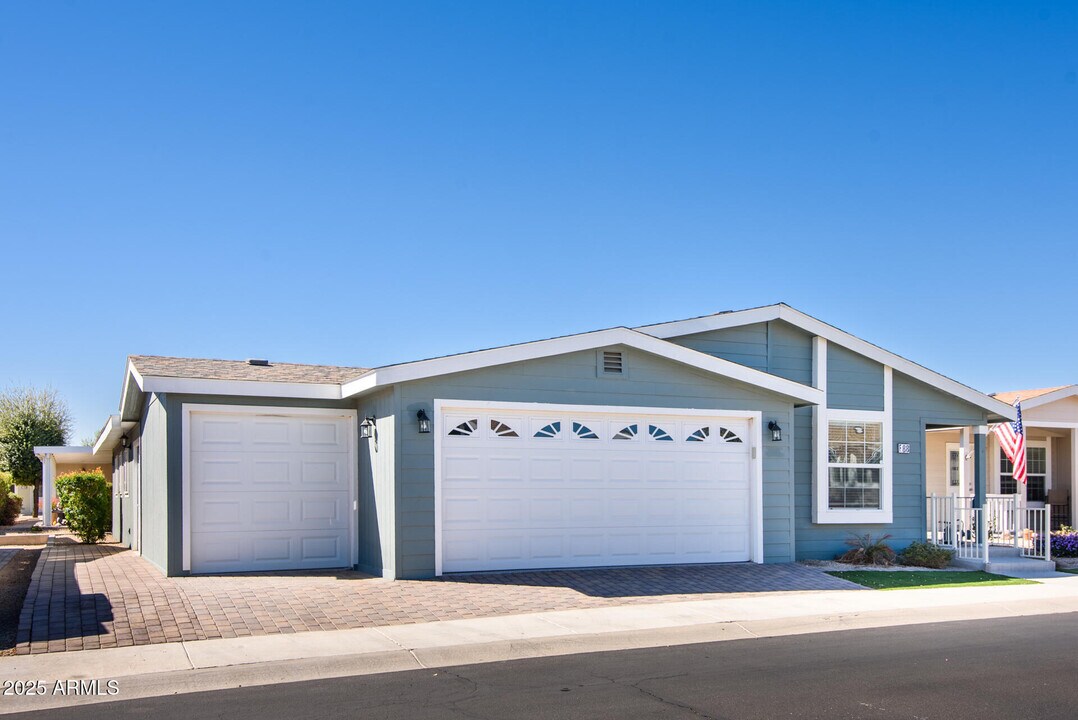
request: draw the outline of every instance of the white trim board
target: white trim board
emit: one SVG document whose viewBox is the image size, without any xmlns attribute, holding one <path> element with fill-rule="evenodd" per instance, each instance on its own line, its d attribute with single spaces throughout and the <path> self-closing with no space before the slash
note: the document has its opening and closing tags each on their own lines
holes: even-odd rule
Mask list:
<svg viewBox="0 0 1078 720">
<path fill-rule="evenodd" d="M 565 413 L 660 416 L 683 417 L 706 417 L 747 419 L 749 424 L 750 465 L 752 474 L 750 481 L 750 529 L 751 535 L 750 562 L 764 563 L 763 522 L 763 412 L 714 409 L 689 409 L 662 407 L 616 406 L 455 400 L 435 398 L 433 404 L 434 434 L 434 488 L 435 576 L 443 575 L 442 520 L 442 439 L 444 434 L 440 425 L 444 410 L 499 409 L 549 413 Z"/>
<path fill-rule="evenodd" d="M 803 404 L 813 405 L 824 403 L 825 395 L 817 389 L 700 352 L 626 328 L 615 328 L 599 331 L 397 365 L 376 369 L 357 379 L 343 384 L 341 396 L 347 398 L 370 391 L 378 387 L 430 377 L 611 346 L 621 345 L 659 356 L 724 377 L 777 393 Z"/>
<path fill-rule="evenodd" d="M 191 569 L 191 520 L 190 441 L 190 420 L 192 413 L 262 415 L 345 417 L 349 419 L 350 479 L 349 483 L 351 508 L 349 526 L 350 549 L 349 553 L 350 563 L 353 568 L 358 562 L 358 431 L 357 423 L 358 410 L 352 409 L 315 408 L 191 403 L 183 403 L 181 407 L 181 482 L 182 570 L 189 573 Z"/>
<path fill-rule="evenodd" d="M 1012 421 L 1016 414 L 1012 406 L 868 342 L 784 304 L 780 304 L 684 320 L 637 327 L 638 331 L 663 339 L 775 320 L 781 320 L 812 334 L 849 349 L 895 370 Z"/>
</svg>

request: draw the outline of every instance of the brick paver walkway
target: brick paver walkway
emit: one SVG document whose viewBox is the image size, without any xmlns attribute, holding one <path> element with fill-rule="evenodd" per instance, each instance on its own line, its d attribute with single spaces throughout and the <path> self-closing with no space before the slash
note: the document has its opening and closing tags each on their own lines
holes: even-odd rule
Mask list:
<svg viewBox="0 0 1078 720">
<path fill-rule="evenodd" d="M 135 645 L 215 638 L 394 625 L 570 609 L 702 599 L 719 594 L 864 588 L 797 564 L 757 565 L 746 564 L 478 574 L 423 581 L 391 581 L 349 571 L 167 578 L 137 554 L 114 545 L 89 546 L 71 543 L 46 546 L 38 561 L 21 614 L 16 652 L 22 654 Z"/>
</svg>

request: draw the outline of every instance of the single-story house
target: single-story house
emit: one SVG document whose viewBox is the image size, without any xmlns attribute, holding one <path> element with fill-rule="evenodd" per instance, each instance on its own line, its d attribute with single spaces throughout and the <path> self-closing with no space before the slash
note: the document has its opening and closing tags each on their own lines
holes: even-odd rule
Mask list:
<svg viewBox="0 0 1078 720">
<path fill-rule="evenodd" d="M 114 535 L 168 575 L 349 567 L 391 578 L 424 578 L 452 572 L 682 563 L 775 562 L 834 557 L 851 533 L 889 533 L 896 548 L 927 537 L 926 472 L 928 437 L 937 428 L 967 428 L 973 492 L 981 503 L 987 491 L 988 424 L 1015 417 L 1011 406 L 783 304 L 634 328 L 621 327 L 376 368 L 133 356 L 127 362 L 118 414 L 109 421 L 116 507 Z"/>
</svg>

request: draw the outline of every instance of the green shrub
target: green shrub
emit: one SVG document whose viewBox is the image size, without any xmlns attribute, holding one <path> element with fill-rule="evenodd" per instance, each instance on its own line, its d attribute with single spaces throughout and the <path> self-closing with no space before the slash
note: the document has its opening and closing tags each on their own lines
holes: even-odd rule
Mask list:
<svg viewBox="0 0 1078 720">
<path fill-rule="evenodd" d="M 854 564 L 887 566 L 893 564 L 896 558 L 896 553 L 886 542 L 892 535 L 885 534 L 874 540 L 871 534 L 863 535 L 853 535 L 844 542 L 852 548 L 837 558 L 839 562 Z"/>
<path fill-rule="evenodd" d="M 14 482 L 10 472 L 4 472 L 0 471 L 0 496 L 5 496 L 13 492 L 14 492 Z"/>
<path fill-rule="evenodd" d="M 22 502 L 21 498 L 12 492 L 5 495 L 0 495 L 0 526 L 4 526 L 13 525 L 21 512 Z"/>
<path fill-rule="evenodd" d="M 101 470 L 91 471 L 81 470 L 63 474 L 57 477 L 55 482 L 57 494 L 61 505 L 64 509 L 67 525 L 84 543 L 93 544 L 104 538 L 111 526 L 111 487 Z"/>
<path fill-rule="evenodd" d="M 949 566 L 955 552 L 926 542 L 918 541 L 909 545 L 899 556 L 899 562 L 904 565 L 932 568 L 943 568 Z"/>
</svg>

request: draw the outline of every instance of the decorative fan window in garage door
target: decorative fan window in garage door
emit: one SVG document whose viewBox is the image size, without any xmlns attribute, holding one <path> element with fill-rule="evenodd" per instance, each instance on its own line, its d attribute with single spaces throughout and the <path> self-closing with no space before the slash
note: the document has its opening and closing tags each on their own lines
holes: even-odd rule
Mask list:
<svg viewBox="0 0 1078 720">
<path fill-rule="evenodd" d="M 535 432 L 534 437 L 537 438 L 553 438 L 558 436 L 561 432 L 561 421 L 555 421 L 545 425 Z"/>
<path fill-rule="evenodd" d="M 516 438 L 520 436 L 515 430 L 503 421 L 491 418 L 490 422 L 490 426 L 493 433 L 498 437 L 511 438 Z"/>
<path fill-rule="evenodd" d="M 447 434 L 451 436 L 472 436 L 478 428 L 478 419 L 472 419 L 461 423 L 452 428 Z"/>
<path fill-rule="evenodd" d="M 576 437 L 583 439 L 599 439 L 597 434 L 588 426 L 578 422 L 573 422 L 573 431 Z"/>
</svg>

